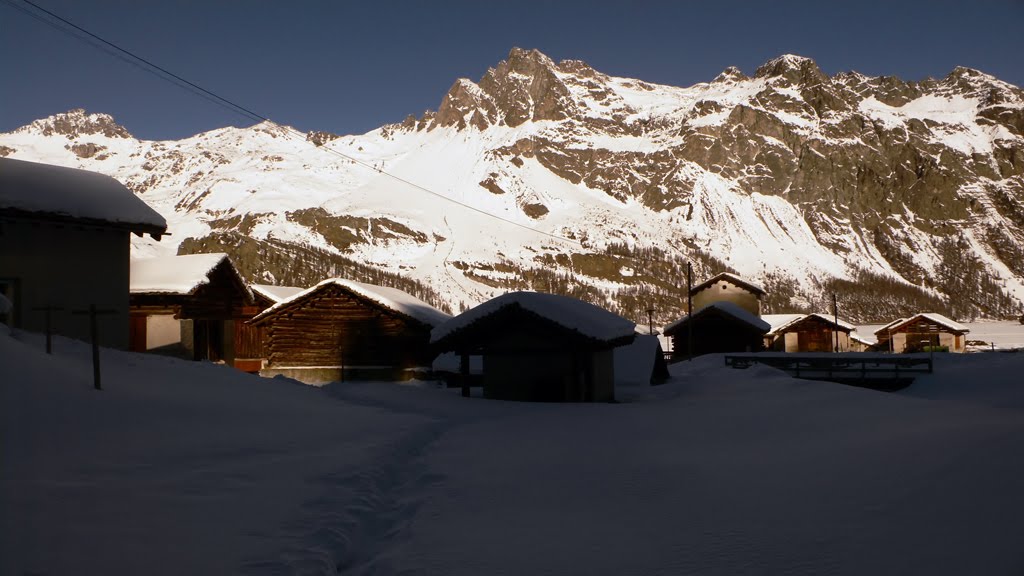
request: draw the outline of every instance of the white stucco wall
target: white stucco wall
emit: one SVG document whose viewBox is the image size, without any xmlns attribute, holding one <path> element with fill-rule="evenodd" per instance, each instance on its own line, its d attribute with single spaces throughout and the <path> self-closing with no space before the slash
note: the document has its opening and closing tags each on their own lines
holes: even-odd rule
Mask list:
<svg viewBox="0 0 1024 576">
<path fill-rule="evenodd" d="M 180 321 L 174 318 L 173 315 L 155 315 L 147 317 L 146 322 L 146 349 L 150 350 L 173 344 L 180 343 L 182 339 Z"/>
</svg>

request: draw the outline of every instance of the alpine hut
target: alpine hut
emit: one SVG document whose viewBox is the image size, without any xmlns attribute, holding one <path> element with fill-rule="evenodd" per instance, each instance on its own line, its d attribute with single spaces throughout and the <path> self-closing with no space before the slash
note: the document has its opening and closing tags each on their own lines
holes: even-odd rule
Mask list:
<svg viewBox="0 0 1024 576">
<path fill-rule="evenodd" d="M 970 329 L 938 313 L 920 313 L 910 317 L 893 321 L 875 332 L 878 342 L 876 346 L 878 350 L 887 350 L 895 353 L 923 351 L 929 348 L 943 348 L 951 352 L 964 352 L 966 348 L 966 335 Z"/>
<path fill-rule="evenodd" d="M 686 358 L 691 352 L 695 356 L 712 353 L 739 352 L 755 352 L 763 350 L 765 336 L 771 326 L 745 308 L 733 302 L 721 301 L 708 304 L 696 310 L 692 316 L 684 316 L 665 327 L 664 334 L 672 339 L 671 361 L 678 361 Z"/>
<path fill-rule="evenodd" d="M 126 350 L 129 346 L 129 282 L 130 234 L 149 235 L 157 241 L 167 232 L 164 218 L 117 180 L 95 172 L 0 157 L 0 251 L 0 293 L 11 302 L 10 311 L 0 315 L 0 322 L 31 331 L 45 331 L 48 323 L 52 332 L 83 340 L 90 338 L 90 318 L 82 313 L 93 307 L 104 315 L 97 318 L 97 343 Z"/>
<path fill-rule="evenodd" d="M 162 350 L 182 353 L 194 359 L 223 362 L 245 370 L 257 352 L 244 337 L 246 328 L 243 323 L 254 314 L 255 298 L 226 253 L 211 253 L 146 258 L 133 260 L 131 266 L 132 349 L 136 351 Z"/>
<path fill-rule="evenodd" d="M 604 309 L 571 297 L 533 292 L 513 292 L 496 297 L 457 316 L 432 331 L 431 341 L 438 352 L 453 352 L 463 358 L 463 375 L 468 376 L 469 356 L 481 356 L 483 360 L 483 391 L 486 398 L 531 401 L 610 401 L 615 398 L 614 348 L 632 343 L 636 335 L 634 323 Z"/>
<path fill-rule="evenodd" d="M 765 338 L 766 348 L 771 351 L 786 352 L 846 352 L 859 350 L 859 344 L 855 347 L 850 338 L 856 327 L 849 323 L 824 314 L 814 313 L 810 314 L 787 314 L 765 315 L 760 318 L 770 325 L 771 329 Z"/>
<path fill-rule="evenodd" d="M 252 319 L 252 325 L 266 328 L 267 365 L 260 373 L 265 376 L 284 375 L 309 384 L 321 384 L 348 379 L 374 379 L 395 380 L 412 378 L 418 369 L 428 370 L 435 355 L 429 344 L 431 330 L 452 317 L 401 290 L 337 278 L 323 281 L 268 308 Z"/>
<path fill-rule="evenodd" d="M 730 302 L 745 310 L 756 317 L 760 316 L 761 310 L 761 301 L 766 293 L 761 287 L 736 275 L 726 272 L 722 272 L 694 287 L 690 291 L 693 309 L 696 310 L 716 302 Z"/>
</svg>

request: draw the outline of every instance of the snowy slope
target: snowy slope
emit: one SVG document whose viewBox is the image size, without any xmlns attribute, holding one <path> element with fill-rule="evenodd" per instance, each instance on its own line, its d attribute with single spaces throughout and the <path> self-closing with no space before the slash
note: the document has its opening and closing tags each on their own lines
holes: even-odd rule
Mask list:
<svg viewBox="0 0 1024 576">
<path fill-rule="evenodd" d="M 699 274 L 719 272 L 701 259 L 709 255 L 753 280 L 782 279 L 794 295 L 787 306 L 811 307 L 826 281 L 859 279 L 861 270 L 896 281 L 924 297 L 946 298 L 949 314 L 998 316 L 1011 313 L 1024 294 L 1024 169 L 1008 159 L 1024 150 L 1024 97 L 1019 89 L 975 71 L 959 68 L 942 81 L 906 82 L 851 73 L 828 78 L 809 59 L 786 55 L 764 64 L 752 78 L 731 67 L 713 81 L 682 89 L 604 75 L 579 61 L 555 63 L 539 52 L 516 49 L 477 83 L 459 79 L 434 112 L 358 136 L 303 135 L 268 122 L 245 129 L 225 128 L 175 142 L 138 141 L 104 115 L 75 111 L 39 121 L 0 138 L 0 151 L 11 157 L 98 170 L 126 183 L 167 218 L 173 236 L 160 242 L 135 240 L 136 256 L 172 253 L 183 240 L 221 231 L 319 248 L 426 282 L 452 306 L 486 301 L 531 268 L 555 269 L 616 298 L 639 285 L 673 299 L 667 286 L 681 283 L 678 277 L 643 278 L 641 261 L 616 272 L 589 269 L 565 257 L 603 255 L 611 244 L 665 250 L 665 258 L 696 259 Z M 950 287 L 941 274 L 954 267 L 949 246 L 968 245 L 972 284 Z M 966 297 L 979 291 L 993 297 L 982 303 Z M 665 322 L 679 311 L 658 308 Z"/>
<path fill-rule="evenodd" d="M 58 338 L 53 357 L 43 353 L 41 336 L 17 333 L 0 337 L 0 467 L 0 573 L 7 574 L 401 574 L 866 574 L 871 573 L 1014 574 L 1024 562 L 1019 543 L 1024 515 L 1019 448 L 1024 436 L 1020 354 L 939 355 L 935 372 L 900 395 L 792 379 L 769 368 L 727 369 L 716 355 L 673 366 L 673 380 L 659 387 L 632 387 L 619 404 L 582 405 L 505 402 L 459 397 L 459 390 L 383 383 L 343 383 L 323 389 L 249 376 L 221 366 L 103 350 L 105 391 L 91 390 L 88 346 Z"/>
</svg>

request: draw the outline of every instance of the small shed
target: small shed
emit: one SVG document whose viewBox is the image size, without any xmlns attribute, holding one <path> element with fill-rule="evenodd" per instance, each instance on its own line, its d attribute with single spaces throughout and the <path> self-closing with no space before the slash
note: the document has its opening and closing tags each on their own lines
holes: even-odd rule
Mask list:
<svg viewBox="0 0 1024 576">
<path fill-rule="evenodd" d="M 419 369 L 427 372 L 436 353 L 430 347 L 430 331 L 452 317 L 401 290 L 337 278 L 326 280 L 279 302 L 254 317 L 251 325 L 266 328 L 267 364 L 260 374 L 266 376 L 284 375 L 309 384 L 321 384 L 349 379 L 374 379 L 391 380 L 410 379 Z"/>
<path fill-rule="evenodd" d="M 132 319 L 132 349 L 136 351 L 161 350 L 184 354 L 196 360 L 221 361 L 245 369 L 247 363 L 258 350 L 252 349 L 244 335 L 245 329 L 242 323 L 256 313 L 254 296 L 227 255 L 222 253 L 210 253 L 139 259 L 132 261 L 130 298 Z"/>
<path fill-rule="evenodd" d="M 923 351 L 930 348 L 944 348 L 951 352 L 964 352 L 966 348 L 966 335 L 970 330 L 961 324 L 939 313 L 920 313 L 910 317 L 894 321 L 874 332 L 878 340 L 877 349 L 898 353 Z"/>
<path fill-rule="evenodd" d="M 770 325 L 736 303 L 723 301 L 708 304 L 696 310 L 692 316 L 684 316 L 665 327 L 664 334 L 671 337 L 673 342 L 671 358 L 673 362 L 687 358 L 690 350 L 690 339 L 692 334 L 692 351 L 695 356 L 712 353 L 741 352 L 755 352 L 764 350 L 765 335 L 770 329 Z"/>
<path fill-rule="evenodd" d="M 54 333 L 84 340 L 91 338 L 89 317 L 72 313 L 94 306 L 105 313 L 97 321 L 97 340 L 101 345 L 124 349 L 129 348 L 129 282 L 130 234 L 148 234 L 158 241 L 166 232 L 167 224 L 163 217 L 117 180 L 95 172 L 0 157 L 0 293 L 12 303 L 10 313 L 0 315 L 0 321 L 16 328 L 40 332 L 46 330 L 48 313 Z"/>
<path fill-rule="evenodd" d="M 730 302 L 740 307 L 756 317 L 760 316 L 761 308 L 761 301 L 766 293 L 761 287 L 748 280 L 727 272 L 722 272 L 691 289 L 690 294 L 694 311 L 710 304 L 720 302 Z"/>
<path fill-rule="evenodd" d="M 854 325 L 824 314 L 814 313 L 810 314 L 792 314 L 766 315 L 761 318 L 771 326 L 770 332 L 765 336 L 766 348 L 771 351 L 788 352 L 845 352 L 852 351 L 851 334 L 855 329 Z"/>
<path fill-rule="evenodd" d="M 614 348 L 632 343 L 636 335 L 634 323 L 604 309 L 571 297 L 532 292 L 513 292 L 496 297 L 465 312 L 433 330 L 431 340 L 437 352 L 454 352 L 462 357 L 479 356 L 483 358 L 483 391 L 486 398 L 531 401 L 571 401 L 594 402 L 615 400 L 615 375 Z"/>
</svg>

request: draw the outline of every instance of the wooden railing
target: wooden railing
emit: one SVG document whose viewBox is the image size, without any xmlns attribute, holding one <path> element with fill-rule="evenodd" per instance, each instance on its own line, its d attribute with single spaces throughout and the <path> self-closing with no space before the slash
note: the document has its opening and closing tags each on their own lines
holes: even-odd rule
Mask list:
<svg viewBox="0 0 1024 576">
<path fill-rule="evenodd" d="M 747 368 L 755 364 L 761 364 L 782 370 L 797 378 L 825 380 L 877 388 L 898 388 L 908 385 L 916 376 L 933 373 L 933 359 L 928 356 L 906 355 L 870 355 L 866 356 L 819 354 L 812 355 L 790 354 L 746 354 L 742 355 L 725 355 L 725 366 L 740 369 Z"/>
</svg>

